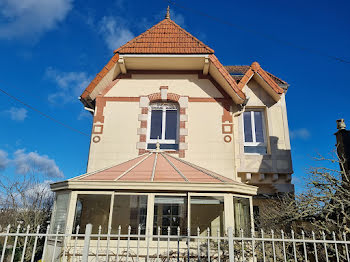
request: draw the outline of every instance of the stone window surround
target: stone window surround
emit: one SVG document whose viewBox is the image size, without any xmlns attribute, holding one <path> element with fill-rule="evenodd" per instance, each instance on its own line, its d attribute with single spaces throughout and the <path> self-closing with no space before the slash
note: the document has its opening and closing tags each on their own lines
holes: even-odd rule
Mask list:
<svg viewBox="0 0 350 262">
<path fill-rule="evenodd" d="M 143 154 L 149 151 L 147 148 L 147 130 L 148 112 L 150 103 L 159 101 L 168 102 L 174 102 L 178 103 L 179 107 L 180 118 L 179 125 L 179 150 L 175 151 L 166 151 L 169 153 L 175 153 L 179 154 L 180 159 L 185 157 L 185 152 L 188 148 L 188 143 L 186 143 L 186 137 L 188 134 L 188 129 L 186 126 L 186 122 L 188 121 L 188 117 L 186 113 L 186 109 L 188 108 L 188 97 L 179 95 L 174 93 L 168 93 L 168 86 L 160 86 L 160 93 L 153 93 L 146 96 L 140 96 L 139 108 L 141 108 L 141 114 L 139 114 L 138 119 L 140 123 L 140 128 L 138 128 L 137 133 L 139 136 L 139 142 L 137 142 L 136 146 L 139 151 L 139 155 Z"/>
</svg>

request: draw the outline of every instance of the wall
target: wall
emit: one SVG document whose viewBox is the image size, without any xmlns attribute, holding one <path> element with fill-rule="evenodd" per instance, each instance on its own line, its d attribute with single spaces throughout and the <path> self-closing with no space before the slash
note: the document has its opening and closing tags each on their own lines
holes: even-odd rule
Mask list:
<svg viewBox="0 0 350 262">
<path fill-rule="evenodd" d="M 265 119 L 266 135 L 268 146 L 266 155 L 252 155 L 244 154 L 243 123 L 243 114 L 235 119 L 235 127 L 234 131 L 235 137 L 235 147 L 237 171 L 241 180 L 247 183 L 260 186 L 258 193 L 274 193 L 277 191 L 289 191 L 293 189 L 291 182 L 292 167 L 290 142 L 286 108 L 285 94 L 282 95 L 280 100 L 276 102 L 254 79 L 251 79 L 244 88 L 245 93 L 250 98 L 245 109 L 254 108 L 264 109 L 265 115 Z"/>
<path fill-rule="evenodd" d="M 180 105 L 183 123 L 179 133 L 184 136 L 180 139 L 180 149 L 184 152 L 176 155 L 178 157 L 232 179 L 261 186 L 262 192 L 291 191 L 290 183 L 292 168 L 286 107 L 284 93 L 278 102 L 274 101 L 268 93 L 252 78 L 243 89 L 249 98 L 247 108 L 264 108 L 266 115 L 266 124 L 268 143 L 268 155 L 250 155 L 244 154 L 242 115 L 236 113 L 241 109 L 234 104 L 220 88 L 210 79 L 197 74 L 138 74 L 134 73 L 116 80 L 97 97 L 93 131 L 88 166 L 88 172 L 119 164 L 145 152 L 145 138 L 147 114 L 147 107 L 152 99 L 151 95 L 160 98 L 164 90 L 176 98 Z M 233 131 L 224 131 L 224 125 L 231 126 L 233 121 Z M 247 177 L 247 173 L 251 174 L 251 178 Z"/>
<path fill-rule="evenodd" d="M 183 121 L 184 136 L 179 148 L 184 150 L 184 154 L 176 156 L 235 180 L 233 142 L 224 142 L 224 136 L 222 132 L 222 116 L 230 113 L 222 106 L 222 101 L 233 102 L 224 98 L 223 91 L 217 89 L 209 79 L 199 78 L 198 74 L 133 74 L 127 78 L 120 79 L 106 89 L 105 93 L 101 93 L 96 101 L 97 107 L 95 111 L 94 124 L 98 129 L 93 126 L 93 131 L 88 164 L 88 172 L 118 164 L 138 156 L 144 143 L 144 127 L 142 122 L 146 120 L 145 101 L 151 102 L 147 95 L 160 94 L 160 87 L 167 87 L 167 94 L 180 95 L 179 104 L 184 110 L 184 116 L 180 116 L 180 121 Z M 103 116 L 101 119 L 101 111 Z"/>
</svg>

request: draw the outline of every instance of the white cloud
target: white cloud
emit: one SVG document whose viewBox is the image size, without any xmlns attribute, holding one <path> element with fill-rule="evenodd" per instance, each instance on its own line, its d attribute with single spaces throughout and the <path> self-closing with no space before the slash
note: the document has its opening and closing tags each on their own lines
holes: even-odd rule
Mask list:
<svg viewBox="0 0 350 262">
<path fill-rule="evenodd" d="M 0 150 L 0 171 L 6 168 L 9 162 L 8 155 L 8 153 L 2 150 Z"/>
<path fill-rule="evenodd" d="M 88 119 L 92 119 L 92 114 L 89 112 L 85 110 L 81 110 L 81 111 L 78 116 L 78 120 L 82 120 L 87 118 Z"/>
<path fill-rule="evenodd" d="M 46 71 L 46 77 L 56 83 L 58 88 L 55 92 L 50 94 L 48 97 L 49 102 L 56 104 L 63 104 L 75 101 L 77 101 L 79 96 L 81 95 L 83 91 L 88 85 L 93 78 L 89 76 L 84 72 L 61 72 L 52 68 L 48 68 Z"/>
<path fill-rule="evenodd" d="M 35 173 L 40 173 L 52 178 L 59 178 L 63 177 L 63 173 L 58 167 L 53 159 L 51 159 L 46 155 L 40 155 L 36 152 L 32 152 L 26 153 L 24 149 L 20 149 L 15 152 L 13 160 L 11 160 L 15 167 L 16 173 L 20 174 Z"/>
<path fill-rule="evenodd" d="M 27 189 L 25 193 L 26 197 L 34 199 L 38 197 L 39 196 L 45 199 L 53 195 L 53 193 L 50 188 L 50 184 L 54 182 L 53 180 L 44 180 L 43 182 L 39 183 L 35 183 L 30 187 Z"/>
<path fill-rule="evenodd" d="M 185 19 L 183 15 L 179 13 L 177 13 L 171 10 L 170 12 L 170 16 L 173 21 L 177 24 L 182 27 L 185 27 Z"/>
<path fill-rule="evenodd" d="M 113 51 L 123 45 L 130 40 L 134 38 L 134 34 L 131 31 L 126 25 L 126 23 L 122 18 L 118 17 L 104 16 L 100 22 L 99 25 L 99 31 L 100 33 L 103 37 L 108 48 Z"/>
<path fill-rule="evenodd" d="M 304 128 L 301 128 L 297 129 L 290 131 L 290 137 L 293 139 L 300 139 L 307 140 L 311 135 L 308 129 Z"/>
<path fill-rule="evenodd" d="M 73 0 L 0 0 L 0 38 L 6 39 L 23 38 L 34 38 L 38 37 L 43 33 L 52 29 L 60 22 L 64 20 L 68 13 L 72 8 L 72 4 Z"/>
<path fill-rule="evenodd" d="M 9 115 L 12 120 L 19 121 L 24 121 L 27 116 L 27 112 L 29 112 L 24 108 L 11 107 L 9 110 L 5 110 L 4 113 L 9 114 Z"/>
</svg>

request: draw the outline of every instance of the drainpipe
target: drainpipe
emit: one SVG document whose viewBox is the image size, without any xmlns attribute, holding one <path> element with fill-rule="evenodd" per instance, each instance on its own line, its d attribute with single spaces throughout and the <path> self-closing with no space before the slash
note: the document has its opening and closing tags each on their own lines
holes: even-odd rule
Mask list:
<svg viewBox="0 0 350 262">
<path fill-rule="evenodd" d="M 84 107 L 85 110 L 91 112 L 93 115 L 95 111 L 95 110 L 87 107 Z"/>
<path fill-rule="evenodd" d="M 237 117 L 242 114 L 245 110 L 247 104 L 249 100 L 249 97 L 247 97 L 241 105 L 240 110 L 234 113 L 233 114 L 233 120 L 236 116 Z M 236 161 L 234 161 L 234 172 L 236 180 L 238 180 L 238 175 L 237 170 Z M 233 143 L 233 152 L 236 160 L 236 158 L 235 143 Z M 235 139 L 234 140 L 235 142 Z"/>
<path fill-rule="evenodd" d="M 247 97 L 241 105 L 241 107 L 239 111 L 234 113 L 233 116 L 234 117 L 241 115 L 245 110 L 247 104 L 249 100 L 249 97 Z"/>
</svg>

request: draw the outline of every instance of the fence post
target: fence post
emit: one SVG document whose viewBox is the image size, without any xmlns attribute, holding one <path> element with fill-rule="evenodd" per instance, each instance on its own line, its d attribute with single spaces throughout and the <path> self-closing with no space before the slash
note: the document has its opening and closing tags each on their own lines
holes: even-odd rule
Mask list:
<svg viewBox="0 0 350 262">
<path fill-rule="evenodd" d="M 229 250 L 229 262 L 234 262 L 234 248 L 233 235 L 233 231 L 232 227 L 228 227 L 228 234 Z"/>
<path fill-rule="evenodd" d="M 82 256 L 82 262 L 88 262 L 89 250 L 90 245 L 90 241 L 92 230 L 92 224 L 87 224 L 85 229 L 84 244 Z"/>
</svg>

